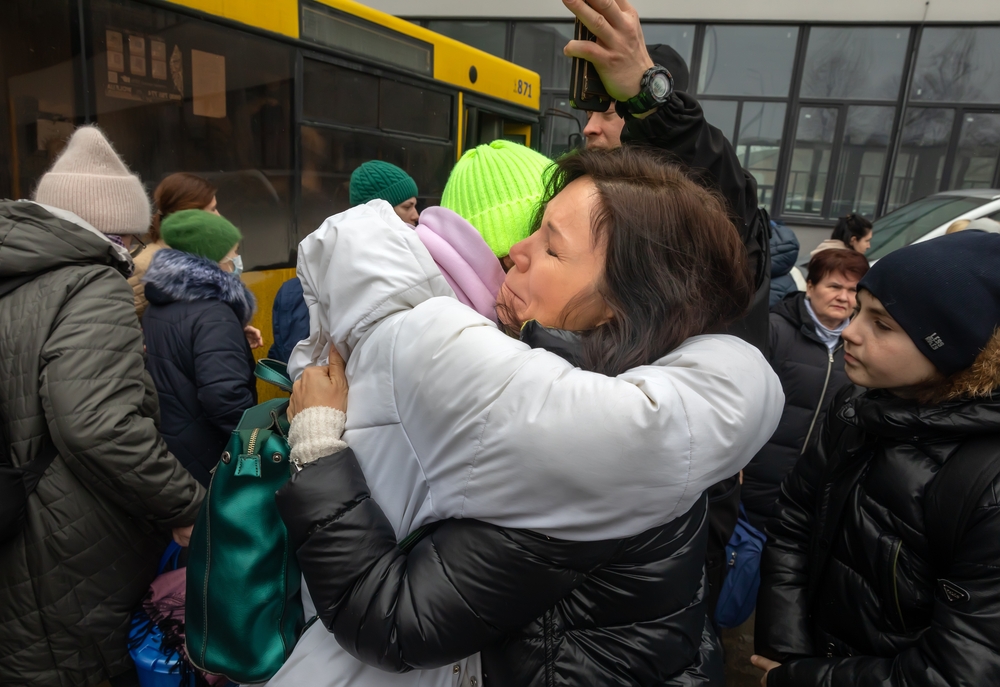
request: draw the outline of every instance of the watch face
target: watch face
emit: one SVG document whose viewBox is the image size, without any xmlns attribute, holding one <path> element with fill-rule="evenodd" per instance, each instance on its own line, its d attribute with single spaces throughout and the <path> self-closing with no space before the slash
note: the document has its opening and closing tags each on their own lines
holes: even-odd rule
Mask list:
<svg viewBox="0 0 1000 687">
<path fill-rule="evenodd" d="M 652 96 L 658 101 L 664 100 L 670 93 L 670 81 L 668 75 L 661 73 L 657 73 L 652 76 L 649 85 L 649 90 Z"/>
</svg>

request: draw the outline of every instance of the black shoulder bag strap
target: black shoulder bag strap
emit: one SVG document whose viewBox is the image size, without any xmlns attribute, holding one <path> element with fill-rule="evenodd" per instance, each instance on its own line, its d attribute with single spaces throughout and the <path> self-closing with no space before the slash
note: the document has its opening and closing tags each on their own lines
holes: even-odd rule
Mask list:
<svg viewBox="0 0 1000 687">
<path fill-rule="evenodd" d="M 5 422 L 0 417 L 0 542 L 4 542 L 16 535 L 23 525 L 24 514 L 28 495 L 34 492 L 42 475 L 59 453 L 50 437 L 46 437 L 42 449 L 34 459 L 19 467 L 13 466 L 10 453 L 10 443 L 7 435 Z M 42 273 L 37 273 L 0 281 L 0 299 L 18 288 L 38 277 Z"/>
<path fill-rule="evenodd" d="M 946 575 L 954 559 L 956 551 L 966 531 L 970 517 L 985 491 L 1000 475 L 1000 435 L 985 435 L 965 441 L 940 469 L 928 488 L 924 501 L 925 523 L 932 563 L 940 586 L 944 585 L 943 593 L 950 600 L 958 600 L 966 592 L 957 588 L 949 592 L 947 581 L 941 579 Z"/>
</svg>

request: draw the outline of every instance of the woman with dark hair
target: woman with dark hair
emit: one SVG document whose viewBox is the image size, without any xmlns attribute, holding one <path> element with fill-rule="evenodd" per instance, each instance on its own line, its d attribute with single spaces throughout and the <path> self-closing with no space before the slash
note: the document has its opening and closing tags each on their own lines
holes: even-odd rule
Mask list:
<svg viewBox="0 0 1000 687">
<path fill-rule="evenodd" d="M 329 354 L 333 365 L 306 369 L 291 401 L 293 461 L 306 466 L 277 497 L 318 615 L 341 643 L 338 647 L 320 626 L 309 631 L 272 684 L 384 685 L 379 673 L 367 674 L 354 658 L 390 671 L 449 667 L 412 677 L 422 684 L 450 685 L 458 674 L 474 685 L 485 676 L 494 684 L 719 684 L 721 667 L 717 641 L 706 620 L 704 567 L 708 528 L 704 490 L 741 469 L 772 432 L 782 400 L 776 377 L 756 349 L 731 335 L 711 334 L 747 309 L 755 291 L 744 248 L 720 200 L 652 151 L 624 148 L 609 152 L 586 151 L 558 162 L 534 233 L 510 249 L 512 264 L 498 297 L 498 315 L 514 339 L 456 299 L 413 232 L 396 219 L 389 205 L 360 207 L 330 219 L 300 245 L 299 270 L 312 317 L 312 335 L 291 355 L 293 373 Z M 405 554 L 396 543 L 426 525 L 436 528 Z M 349 376 L 351 416 L 342 441 L 347 393 Z M 475 667 L 475 652 L 482 651 L 482 676 Z M 338 353 L 349 361 L 346 372 L 336 365 Z"/>
<path fill-rule="evenodd" d="M 811 257 L 815 256 L 821 251 L 833 249 L 845 249 L 854 251 L 863 255 L 870 247 L 873 231 L 873 225 L 868 219 L 855 213 L 851 213 L 839 219 L 830 239 L 824 241 L 811 252 Z"/>
<path fill-rule="evenodd" d="M 807 291 L 790 293 L 771 310 L 769 362 L 781 381 L 786 403 L 777 430 L 744 471 L 742 500 L 751 524 L 763 532 L 767 520 L 777 513 L 777 501 L 781 483 L 802 455 L 816 443 L 826 408 L 835 395 L 848 381 L 844 365 L 844 349 L 841 334 L 846 327 L 855 308 L 857 284 L 869 269 L 868 263 L 859 252 L 832 248 L 818 253 L 808 263 Z"/>
<path fill-rule="evenodd" d="M 176 212 L 191 209 L 200 209 L 217 214 L 216 187 L 203 178 L 193 174 L 181 172 L 172 174 L 163 179 L 155 190 L 153 196 L 156 209 L 148 232 L 150 241 L 146 246 L 134 259 L 134 272 L 128 280 L 133 289 L 136 312 L 141 321 L 147 305 L 144 289 L 143 277 L 158 250 L 168 247 L 161 237 L 160 226 L 163 219 Z"/>
</svg>

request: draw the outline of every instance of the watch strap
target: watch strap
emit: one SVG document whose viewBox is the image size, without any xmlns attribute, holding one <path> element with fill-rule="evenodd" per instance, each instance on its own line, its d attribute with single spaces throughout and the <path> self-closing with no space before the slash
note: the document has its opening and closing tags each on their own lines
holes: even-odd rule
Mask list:
<svg viewBox="0 0 1000 687">
<path fill-rule="evenodd" d="M 640 83 L 640 92 L 635 96 L 625 101 L 616 101 L 615 105 L 616 113 L 624 119 L 631 119 L 635 115 L 645 113 L 666 102 L 673 93 L 673 77 L 667 69 L 659 65 L 655 65 L 644 73 Z M 670 89 L 663 100 L 659 100 L 653 96 L 650 87 L 650 82 L 653 76 L 661 72 L 665 73 L 670 81 Z"/>
</svg>

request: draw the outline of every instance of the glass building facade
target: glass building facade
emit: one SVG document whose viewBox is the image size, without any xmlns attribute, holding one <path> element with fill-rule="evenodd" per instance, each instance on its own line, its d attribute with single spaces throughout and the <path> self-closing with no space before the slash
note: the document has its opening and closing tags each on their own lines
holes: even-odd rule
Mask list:
<svg viewBox="0 0 1000 687">
<path fill-rule="evenodd" d="M 825 225 L 852 211 L 874 218 L 937 191 L 968 188 L 1000 188 L 1000 25 L 873 25 L 689 23 L 646 22 L 643 27 L 647 44 L 668 43 L 689 61 L 691 87 L 701 102 L 707 118 L 730 138 L 744 166 L 757 177 L 760 203 L 775 217 L 799 224 Z M 568 107 L 570 61 L 561 51 L 572 34 L 572 22 L 430 20 L 415 20 L 432 29 L 538 71 L 542 80 L 542 151 L 553 157 L 582 143 L 583 114 Z"/>
</svg>

